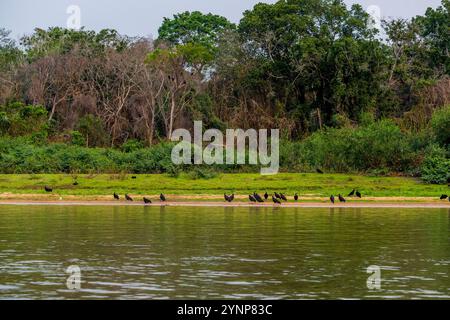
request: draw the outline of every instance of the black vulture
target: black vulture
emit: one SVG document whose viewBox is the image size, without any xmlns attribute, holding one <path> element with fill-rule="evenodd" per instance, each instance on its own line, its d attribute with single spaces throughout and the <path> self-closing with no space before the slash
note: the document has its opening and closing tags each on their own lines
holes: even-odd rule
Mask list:
<svg viewBox="0 0 450 320">
<path fill-rule="evenodd" d="M 166 197 L 162 194 L 160 194 L 160 199 L 162 202 L 166 202 Z"/>
<path fill-rule="evenodd" d="M 274 196 L 272 196 L 272 199 L 275 204 L 280 204 L 281 206 L 281 201 L 277 200 L 279 199 Z"/>
<path fill-rule="evenodd" d="M 127 193 L 125 196 L 125 197 L 127 201 L 133 201 L 133 197 L 132 199 Z"/>
<path fill-rule="evenodd" d="M 324 173 L 321 169 L 318 168 L 317 167 L 316 172 L 320 174 L 324 174 Z"/>
<path fill-rule="evenodd" d="M 335 204 L 333 203 L 335 203 L 335 199 L 334 195 L 331 195 L 330 198 L 331 203 Z"/>
<path fill-rule="evenodd" d="M 118 194 L 114 193 L 114 199 L 119 200 L 120 198 Z"/>
<path fill-rule="evenodd" d="M 297 192 L 294 196 L 294 200 L 297 201 L 299 200 L 299 196 Z"/>
<path fill-rule="evenodd" d="M 226 194 L 224 194 L 224 197 L 225 201 L 230 202 L 229 200 L 230 200 L 229 196 Z"/>
<path fill-rule="evenodd" d="M 143 200 L 145 204 L 150 204 L 153 202 L 151 200 L 145 197 L 144 196 Z"/>
<path fill-rule="evenodd" d="M 249 195 L 249 199 L 251 202 L 255 202 L 256 203 L 257 202 L 253 195 Z"/>
<path fill-rule="evenodd" d="M 132 176 L 132 179 L 137 179 L 137 176 Z"/>
<path fill-rule="evenodd" d="M 46 186 L 44 187 L 45 191 L 50 193 L 54 191 L 53 190 L 51 187 Z"/>
<path fill-rule="evenodd" d="M 78 186 L 79 184 L 76 180 L 73 184 L 73 186 Z"/>
<path fill-rule="evenodd" d="M 352 192 L 348 194 L 348 197 L 353 197 L 355 194 L 355 190 L 354 188 Z"/>
<path fill-rule="evenodd" d="M 444 200 L 448 198 L 448 196 L 443 194 L 442 196 L 441 194 L 440 200 Z"/>
<path fill-rule="evenodd" d="M 260 195 L 255 192 L 254 195 L 255 200 L 260 203 L 263 203 L 264 201 Z"/>
<path fill-rule="evenodd" d="M 268 200 L 269 196 L 267 192 L 266 192 L 264 196 L 265 200 Z"/>
<path fill-rule="evenodd" d="M 339 193 L 339 201 L 342 202 L 346 202 L 345 198 L 341 195 Z"/>
<path fill-rule="evenodd" d="M 362 198 L 362 194 L 358 191 L 357 190 L 356 195 L 358 198 Z"/>
<path fill-rule="evenodd" d="M 288 201 L 286 196 L 284 194 L 280 194 L 281 199 L 285 201 Z"/>
<path fill-rule="evenodd" d="M 233 193 L 232 195 L 227 198 L 229 198 L 228 202 L 230 202 L 230 203 L 234 201 L 235 196 Z"/>
<path fill-rule="evenodd" d="M 281 199 L 281 195 L 276 192 L 274 194 L 277 199 Z"/>
</svg>

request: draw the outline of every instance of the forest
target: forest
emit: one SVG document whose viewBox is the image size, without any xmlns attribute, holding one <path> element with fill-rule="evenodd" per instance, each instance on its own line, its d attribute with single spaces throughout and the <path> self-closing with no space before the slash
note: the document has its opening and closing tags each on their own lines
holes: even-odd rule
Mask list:
<svg viewBox="0 0 450 320">
<path fill-rule="evenodd" d="M 427 9 L 422 15 L 409 19 L 389 19 L 382 21 L 382 30 L 376 29 L 371 18 L 360 5 L 346 6 L 342 0 L 282 0 L 272 4 L 258 4 L 244 13 L 238 25 L 212 13 L 186 12 L 164 19 L 156 39 L 130 37 L 109 29 L 99 31 L 73 30 L 55 27 L 46 30 L 38 29 L 16 41 L 7 29 L 0 29 L 0 173 L 167 173 L 175 176 L 180 172 L 193 170 L 201 177 L 213 176 L 215 172 L 257 172 L 260 168 L 246 165 L 202 167 L 174 166 L 171 161 L 171 133 L 178 128 L 191 128 L 195 120 L 202 120 L 206 129 L 248 128 L 261 129 L 280 128 L 282 137 L 280 166 L 283 172 L 314 172 L 319 168 L 325 172 L 415 176 L 428 183 L 445 184 L 450 178 L 450 0 L 442 0 L 441 6 Z"/>
</svg>

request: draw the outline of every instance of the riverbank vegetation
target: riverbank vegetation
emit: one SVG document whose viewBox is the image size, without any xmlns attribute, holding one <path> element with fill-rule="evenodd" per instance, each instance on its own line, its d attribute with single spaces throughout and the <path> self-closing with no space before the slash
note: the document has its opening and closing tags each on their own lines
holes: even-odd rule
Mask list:
<svg viewBox="0 0 450 320">
<path fill-rule="evenodd" d="M 445 184 L 450 178 L 450 68 L 449 44 L 450 0 L 443 0 L 442 5 L 410 20 L 403 19 L 384 21 L 382 33 L 376 30 L 370 18 L 358 4 L 348 8 L 342 1 L 320 0 L 289 0 L 268 4 L 259 4 L 244 13 L 241 21 L 236 25 L 217 15 L 188 12 L 165 19 L 155 40 L 124 36 L 114 30 L 90 31 L 84 29 L 77 31 L 59 28 L 39 29 L 15 43 L 5 29 L 0 31 L 0 172 L 20 174 L 56 173 L 77 174 L 165 173 L 173 178 L 185 174 L 207 180 L 228 172 L 256 172 L 259 168 L 248 166 L 222 166 L 202 167 L 174 166 L 170 160 L 171 134 L 175 128 L 192 128 L 193 120 L 203 120 L 205 129 L 247 128 L 278 128 L 282 129 L 281 172 L 313 172 L 318 168 L 331 173 L 357 173 L 422 177 L 427 183 Z"/>
<path fill-rule="evenodd" d="M 447 186 L 443 186 L 423 183 L 420 179 L 401 177 L 383 177 L 339 174 L 294 174 L 290 173 L 273 176 L 262 176 L 258 174 L 221 174 L 205 179 L 191 173 L 183 173 L 175 178 L 165 174 L 147 175 L 110 174 L 92 175 L 64 175 L 60 174 L 30 175 L 0 175 L 0 200 L 15 200 L 19 199 L 32 200 L 58 200 L 62 196 L 64 200 L 72 199 L 85 200 L 113 200 L 113 193 L 152 196 L 158 199 L 161 192 L 172 197 L 171 200 L 212 200 L 223 201 L 223 194 L 235 193 L 238 200 L 248 201 L 248 195 L 256 191 L 262 194 L 275 191 L 284 193 L 289 196 L 292 201 L 293 194 L 298 193 L 303 200 L 310 200 L 327 199 L 332 194 L 341 194 L 345 196 L 354 189 L 360 190 L 364 199 L 353 199 L 358 201 L 375 200 L 369 198 L 388 198 L 392 201 L 430 201 L 434 200 L 438 201 L 441 194 L 449 192 Z M 47 193 L 44 189 L 45 185 L 53 187 L 53 193 Z"/>
</svg>

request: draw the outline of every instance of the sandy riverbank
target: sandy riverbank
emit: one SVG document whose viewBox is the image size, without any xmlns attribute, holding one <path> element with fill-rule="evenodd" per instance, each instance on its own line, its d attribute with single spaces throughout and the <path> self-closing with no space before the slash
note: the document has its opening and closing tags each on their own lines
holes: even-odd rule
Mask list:
<svg viewBox="0 0 450 320">
<path fill-rule="evenodd" d="M 322 202 L 308 202 L 284 203 L 281 205 L 276 205 L 270 202 L 259 204 L 240 202 L 229 203 L 201 201 L 166 202 L 164 203 L 156 202 L 152 204 L 146 205 L 141 202 L 107 201 L 36 201 L 14 200 L 0 201 L 0 205 L 18 205 L 55 206 L 138 206 L 159 207 L 163 206 L 170 207 L 237 207 L 250 208 L 255 207 L 262 208 L 266 207 L 303 208 L 446 208 L 450 209 L 450 202 L 435 203 L 425 202 L 365 202 L 356 202 L 338 203 L 334 204 Z"/>
</svg>

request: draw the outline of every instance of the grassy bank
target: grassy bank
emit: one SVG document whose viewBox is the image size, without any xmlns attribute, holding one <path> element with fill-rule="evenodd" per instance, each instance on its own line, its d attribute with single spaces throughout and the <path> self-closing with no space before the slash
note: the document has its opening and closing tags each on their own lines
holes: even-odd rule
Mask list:
<svg viewBox="0 0 450 320">
<path fill-rule="evenodd" d="M 131 175 L 76 175 L 50 174 L 46 175 L 0 175 L 0 200 L 15 199 L 59 199 L 59 197 L 90 200 L 111 198 L 112 193 L 155 196 L 162 192 L 168 195 L 173 195 L 175 199 L 220 200 L 224 193 L 234 193 L 242 196 L 243 201 L 248 194 L 256 191 L 260 193 L 277 191 L 292 196 L 297 192 L 304 199 L 317 200 L 328 197 L 332 194 L 341 194 L 346 195 L 353 189 L 359 189 L 367 200 L 372 200 L 395 197 L 403 201 L 413 201 L 417 198 L 438 198 L 441 194 L 449 192 L 447 185 L 433 185 L 425 184 L 418 179 L 399 177 L 375 177 L 355 175 L 335 174 L 281 174 L 273 176 L 262 176 L 258 174 L 222 174 L 210 179 L 194 179 L 186 174 L 181 174 L 177 179 L 166 175 L 135 175 L 136 179 Z M 45 185 L 52 186 L 54 190 L 53 194 L 49 194 L 43 189 Z M 73 185 L 74 181 L 78 181 L 78 185 Z"/>
</svg>

